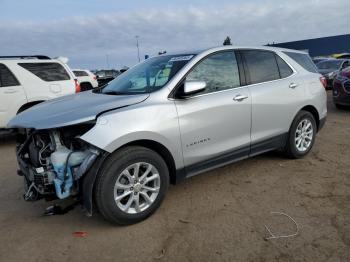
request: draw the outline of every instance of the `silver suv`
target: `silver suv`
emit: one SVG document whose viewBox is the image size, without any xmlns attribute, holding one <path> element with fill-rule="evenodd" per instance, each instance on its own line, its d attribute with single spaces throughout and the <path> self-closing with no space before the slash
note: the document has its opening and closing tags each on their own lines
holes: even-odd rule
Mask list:
<svg viewBox="0 0 350 262">
<path fill-rule="evenodd" d="M 291 158 L 301 158 L 311 150 L 317 133 L 325 123 L 327 113 L 324 80 L 307 54 L 299 51 L 265 47 L 253 48 L 232 46 L 215 48 L 199 52 L 189 52 L 171 55 L 167 54 L 148 59 L 132 68 L 102 88 L 49 101 L 38 105 L 20 114 L 9 123 L 9 128 L 18 128 L 18 140 L 17 155 L 20 169 L 17 173 L 25 178 L 25 200 L 31 200 L 75 197 L 85 208 L 87 214 L 92 215 L 92 202 L 107 220 L 123 225 L 139 222 L 153 213 L 160 205 L 166 193 L 169 183 L 177 183 L 186 178 L 220 166 L 272 150 L 282 150 Z"/>
</svg>

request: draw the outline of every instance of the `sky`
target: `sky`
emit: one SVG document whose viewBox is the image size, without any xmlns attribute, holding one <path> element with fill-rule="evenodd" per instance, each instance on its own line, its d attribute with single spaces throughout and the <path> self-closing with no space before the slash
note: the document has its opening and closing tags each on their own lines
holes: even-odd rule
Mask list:
<svg viewBox="0 0 350 262">
<path fill-rule="evenodd" d="M 69 65 L 73 68 L 95 69 L 108 68 L 120 68 L 124 66 L 131 66 L 138 62 L 136 43 L 136 37 L 138 35 L 141 59 L 147 54 L 151 56 L 156 55 L 159 51 L 176 52 L 188 50 L 197 50 L 221 45 L 226 36 L 230 36 L 234 45 L 250 45 L 255 46 L 275 42 L 282 42 L 350 33 L 349 25 L 350 19 L 350 0 L 327 1 L 321 0 L 295 0 L 291 1 L 277 0 L 186 0 L 167 1 L 163 0 L 128 0 L 124 1 L 114 0 L 0 0 L 0 55 L 18 55 L 41 54 L 53 57 L 64 56 L 69 58 Z"/>
</svg>

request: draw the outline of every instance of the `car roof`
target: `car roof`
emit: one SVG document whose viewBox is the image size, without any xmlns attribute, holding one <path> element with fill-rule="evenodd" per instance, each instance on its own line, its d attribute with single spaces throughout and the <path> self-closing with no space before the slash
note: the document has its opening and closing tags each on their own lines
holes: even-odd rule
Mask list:
<svg viewBox="0 0 350 262">
<path fill-rule="evenodd" d="M 24 59 L 18 58 L 1 58 L 0 56 L 0 61 L 5 62 L 5 61 L 17 63 L 48 63 L 52 62 L 57 63 L 64 63 L 58 59 L 45 59 L 27 58 L 22 58 Z"/>
<path fill-rule="evenodd" d="M 0 56 L 0 59 L 35 59 L 46 60 L 50 60 L 51 58 L 47 56 L 43 55 L 11 55 L 9 56 Z"/>
<path fill-rule="evenodd" d="M 304 54 L 308 54 L 307 52 L 298 50 L 282 48 L 269 46 L 242 46 L 229 45 L 225 46 L 222 46 L 214 47 L 198 50 L 188 50 L 177 52 L 166 53 L 163 55 L 187 55 L 191 54 L 196 55 L 206 52 L 215 52 L 227 50 L 236 49 L 252 49 L 261 50 L 278 51 L 291 52 Z"/>
</svg>

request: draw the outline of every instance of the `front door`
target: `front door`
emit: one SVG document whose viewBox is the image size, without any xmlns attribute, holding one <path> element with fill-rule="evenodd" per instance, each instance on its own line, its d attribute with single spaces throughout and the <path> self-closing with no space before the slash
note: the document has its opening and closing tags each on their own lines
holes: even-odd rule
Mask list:
<svg viewBox="0 0 350 262">
<path fill-rule="evenodd" d="M 206 81 L 206 88 L 202 92 L 183 99 L 176 99 L 175 102 L 178 113 L 184 160 L 187 172 L 194 173 L 229 162 L 237 158 L 245 157 L 249 154 L 251 119 L 251 99 L 248 88 L 240 86 L 239 72 L 236 57 L 234 51 L 225 51 L 213 54 L 207 57 L 194 67 L 187 76 L 185 81 Z"/>
</svg>

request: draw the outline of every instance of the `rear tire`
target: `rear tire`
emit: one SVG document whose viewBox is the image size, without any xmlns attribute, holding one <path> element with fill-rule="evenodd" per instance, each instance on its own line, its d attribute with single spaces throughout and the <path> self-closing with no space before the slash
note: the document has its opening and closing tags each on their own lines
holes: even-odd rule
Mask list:
<svg viewBox="0 0 350 262">
<path fill-rule="evenodd" d="M 313 146 L 316 136 L 317 126 L 314 117 L 310 112 L 301 110 L 297 115 L 293 121 L 291 127 L 289 131 L 288 139 L 286 145 L 285 151 L 288 157 L 295 159 L 303 157 L 309 153 Z"/>
<path fill-rule="evenodd" d="M 121 225 L 127 225 L 136 223 L 145 219 L 155 212 L 161 204 L 167 191 L 169 183 L 169 172 L 166 163 L 160 155 L 150 149 L 138 146 L 130 146 L 117 151 L 110 156 L 103 165 L 102 169 L 98 175 L 95 187 L 95 200 L 98 208 L 101 213 L 108 221 Z"/>
</svg>

